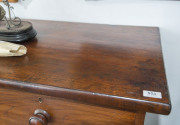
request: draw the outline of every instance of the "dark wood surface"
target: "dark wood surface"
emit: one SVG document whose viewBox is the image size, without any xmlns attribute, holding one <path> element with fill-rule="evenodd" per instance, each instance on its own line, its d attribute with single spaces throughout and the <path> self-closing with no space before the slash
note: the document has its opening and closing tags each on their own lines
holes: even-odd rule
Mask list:
<svg viewBox="0 0 180 125">
<path fill-rule="evenodd" d="M 49 21 L 37 21 L 33 20 L 32 22 L 38 33 L 36 38 L 24 44 L 28 50 L 28 54 L 22 57 L 0 58 L 0 87 L 13 88 L 48 95 L 70 99 L 93 104 L 123 109 L 137 110 L 141 110 L 145 112 L 150 112 L 164 114 L 169 114 L 171 107 L 163 62 L 159 31 L 159 29 L 155 27 L 116 26 L 112 25 L 87 24 Z M 143 97 L 143 90 L 157 91 L 162 93 L 162 99 Z"/>
<path fill-rule="evenodd" d="M 135 124 L 135 119 L 136 115 L 134 112 L 130 112 L 112 109 L 105 108 L 96 106 L 88 105 L 83 104 L 68 100 L 60 98 L 58 98 L 36 94 L 18 91 L 13 90 L 3 89 L 0 88 L 0 94 L 1 92 L 0 101 L 0 121 L 1 125 L 28 125 L 29 121 L 29 118 L 33 116 L 34 111 L 37 109 L 41 109 L 46 111 L 50 114 L 51 118 L 51 119 L 48 123 L 48 125 L 143 125 L 141 124 Z M 38 125 L 37 122 L 33 125 Z M 39 103 L 39 98 L 41 98 L 41 100 Z"/>
</svg>

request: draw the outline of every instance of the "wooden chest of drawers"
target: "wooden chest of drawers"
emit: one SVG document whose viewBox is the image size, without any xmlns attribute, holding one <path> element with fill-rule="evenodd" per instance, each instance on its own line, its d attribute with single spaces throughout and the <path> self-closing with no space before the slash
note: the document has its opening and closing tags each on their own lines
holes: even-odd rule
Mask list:
<svg viewBox="0 0 180 125">
<path fill-rule="evenodd" d="M 28 49 L 28 54 L 22 57 L 0 58 L 0 121 L 1 125 L 23 125 L 27 124 L 36 125 L 50 125 L 143 125 L 146 111 L 166 115 L 170 113 L 171 107 L 165 75 L 158 28 L 152 27 L 118 26 L 91 24 L 73 23 L 49 21 L 39 21 L 31 20 L 38 33 L 37 37 L 29 42 L 23 43 Z M 50 116 L 50 120 L 46 117 Z M 35 109 L 36 113 L 33 115 Z"/>
</svg>

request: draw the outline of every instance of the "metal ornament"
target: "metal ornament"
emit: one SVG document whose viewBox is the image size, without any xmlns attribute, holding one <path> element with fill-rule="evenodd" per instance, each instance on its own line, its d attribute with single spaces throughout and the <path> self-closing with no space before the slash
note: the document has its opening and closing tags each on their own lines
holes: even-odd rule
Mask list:
<svg viewBox="0 0 180 125">
<path fill-rule="evenodd" d="M 8 0 L 3 0 L 4 5 L 8 7 L 8 13 L 9 17 L 7 19 L 6 14 L 6 12 L 2 6 L 0 4 L 0 40 L 2 40 L 12 42 L 21 42 L 26 41 L 30 39 L 35 37 L 37 34 L 32 25 L 33 24 L 27 21 L 20 21 L 22 20 L 18 17 L 16 17 L 13 11 L 14 8 L 9 4 Z"/>
<path fill-rule="evenodd" d="M 5 4 L 8 8 L 9 18 L 9 20 L 8 22 L 6 16 L 5 19 L 8 25 L 7 26 L 8 29 L 12 28 L 10 24 L 9 23 L 9 22 L 13 25 L 15 26 L 19 26 L 21 23 L 21 19 L 18 17 L 16 17 L 13 11 L 14 8 L 11 6 L 10 5 L 8 1 L 9 0 L 3 0 L 4 6 Z M 14 19 L 12 19 L 11 15 L 11 11 L 13 13 L 14 17 Z"/>
</svg>

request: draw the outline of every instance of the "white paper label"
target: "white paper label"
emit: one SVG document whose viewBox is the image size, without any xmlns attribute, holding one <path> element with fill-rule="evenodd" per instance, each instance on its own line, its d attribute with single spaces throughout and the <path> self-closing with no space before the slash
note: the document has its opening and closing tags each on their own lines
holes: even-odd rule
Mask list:
<svg viewBox="0 0 180 125">
<path fill-rule="evenodd" d="M 144 90 L 143 91 L 143 96 L 146 97 L 158 98 L 161 99 L 162 97 L 162 96 L 161 92 L 150 91 Z"/>
</svg>

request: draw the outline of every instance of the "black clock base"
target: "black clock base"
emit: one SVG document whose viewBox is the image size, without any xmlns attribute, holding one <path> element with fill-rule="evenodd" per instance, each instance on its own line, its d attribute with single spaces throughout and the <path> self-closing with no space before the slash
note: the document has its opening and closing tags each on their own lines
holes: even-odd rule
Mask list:
<svg viewBox="0 0 180 125">
<path fill-rule="evenodd" d="M 0 29 L 0 40 L 5 41 L 17 43 L 21 42 L 25 42 L 29 40 L 30 39 L 34 38 L 37 34 L 37 33 L 30 22 L 23 21 L 21 26 L 17 28 L 15 26 L 13 29 L 9 29 L 9 30 L 3 27 L 6 27 L 2 25 L 1 24 Z M 2 22 L 0 23 L 2 24 Z"/>
</svg>

